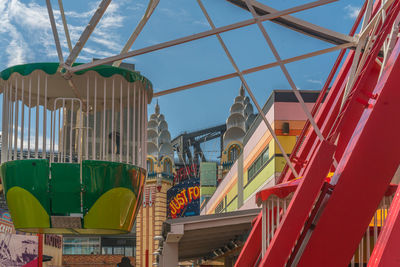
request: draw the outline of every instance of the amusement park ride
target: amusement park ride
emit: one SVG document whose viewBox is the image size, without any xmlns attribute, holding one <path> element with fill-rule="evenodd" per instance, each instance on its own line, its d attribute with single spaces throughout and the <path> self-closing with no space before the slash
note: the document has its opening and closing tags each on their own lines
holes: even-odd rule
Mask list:
<svg viewBox="0 0 400 267">
<path fill-rule="evenodd" d="M 227 0 L 232 3 L 249 11 L 254 18 L 221 27 L 215 27 L 201 0 L 197 1 L 212 29 L 178 39 L 132 51 L 128 51 L 157 6 L 159 0 L 151 0 L 145 15 L 119 55 L 83 64 L 74 64 L 75 60 L 112 0 L 102 1 L 76 45 L 72 48 L 61 0 L 59 2 L 70 53 L 69 57 L 64 61 L 50 0 L 46 0 L 48 11 L 60 63 L 36 63 L 12 67 L 1 72 L 0 83 L 3 96 L 1 174 L 7 202 L 16 228 L 27 232 L 92 234 L 123 233 L 131 230 L 141 195 L 145 176 L 147 105 L 152 98 L 235 77 L 240 79 L 284 156 L 287 164 L 276 187 L 258 192 L 257 199 L 262 208 L 235 266 L 340 266 L 369 264 L 367 266 L 400 266 L 400 191 L 390 184 L 400 164 L 399 150 L 400 142 L 397 131 L 400 127 L 395 120 L 400 111 L 399 73 L 400 69 L 400 44 L 399 40 L 400 1 L 388 0 L 366 0 L 349 35 L 341 34 L 289 16 L 294 13 L 334 2 L 336 0 L 320 0 L 279 11 L 270 8 L 254 0 Z M 236 72 L 154 93 L 150 81 L 135 72 L 119 68 L 121 60 L 213 35 L 217 37 Z M 280 67 L 309 119 L 290 156 L 285 152 L 245 79 L 245 75 L 276 66 Z M 284 64 L 338 50 L 339 55 L 315 105 L 310 113 Z M 242 70 L 238 68 L 220 33 L 252 25 L 257 24 L 277 62 Z M 268 20 L 330 43 L 333 47 L 286 59 L 281 58 L 262 23 Z M 28 131 L 24 133 L 24 119 L 29 121 Z"/>
</svg>

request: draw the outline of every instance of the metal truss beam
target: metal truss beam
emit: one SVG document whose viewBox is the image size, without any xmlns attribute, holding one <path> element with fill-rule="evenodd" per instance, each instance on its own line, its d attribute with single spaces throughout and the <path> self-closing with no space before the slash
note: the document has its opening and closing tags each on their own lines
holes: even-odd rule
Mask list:
<svg viewBox="0 0 400 267">
<path fill-rule="evenodd" d="M 58 0 L 60 11 L 62 19 L 64 30 L 68 46 L 70 54 L 72 51 L 72 45 L 70 37 L 67 23 L 64 11 L 62 0 Z"/>
<path fill-rule="evenodd" d="M 157 97 L 178 92 L 200 86 L 220 81 L 229 79 L 234 78 L 240 76 L 236 72 L 227 74 L 211 78 L 197 82 L 161 91 L 154 93 L 153 97 Z M 287 59 L 284 59 L 280 61 L 282 64 L 286 64 L 302 60 L 308 58 L 328 53 L 339 50 L 344 49 L 351 47 L 355 45 L 355 43 L 346 43 L 341 45 L 340 45 L 329 48 L 316 51 Z M 242 69 L 242 74 L 246 75 L 252 73 L 263 70 L 279 66 L 280 65 L 279 61 L 266 64 L 262 65 L 243 70 Z"/>
<path fill-rule="evenodd" d="M 123 48 L 120 54 L 122 54 L 127 53 L 134 43 L 138 36 L 141 32 L 153 13 L 159 2 L 159 0 L 150 0 L 146 11 L 144 16 L 142 18 L 132 34 Z M 119 60 L 115 62 L 112 65 L 116 67 L 119 67 L 122 61 L 123 60 Z"/>
<path fill-rule="evenodd" d="M 337 45 L 355 41 L 354 37 L 333 31 L 300 19 L 287 15 L 272 20 L 270 21 L 298 32 L 321 40 L 332 44 Z M 272 8 L 257 1 L 252 1 L 251 5 L 252 5 L 258 15 L 261 16 L 277 12 L 277 10 Z M 247 5 L 245 0 L 226 0 L 229 2 L 237 6 L 246 10 L 250 11 Z"/>
<path fill-rule="evenodd" d="M 58 33 L 54 17 L 53 11 L 50 0 L 46 0 L 47 7 L 50 21 L 54 39 L 58 56 L 60 64 L 63 64 L 64 62 L 62 51 L 61 47 Z"/>
<path fill-rule="evenodd" d="M 71 66 L 76 59 L 86 43 L 92 33 L 111 2 L 111 0 L 102 0 L 102 1 L 92 17 L 89 23 L 81 35 L 78 41 L 75 45 L 65 63 L 67 67 L 68 66 Z"/>
<path fill-rule="evenodd" d="M 257 19 L 251 19 L 232 24 L 185 37 L 150 46 L 140 49 L 131 51 L 127 53 L 122 54 L 98 60 L 88 63 L 73 67 L 66 66 L 66 69 L 71 73 L 112 62 L 144 54 L 151 52 L 185 43 L 207 37 L 213 35 L 255 24 Z M 327 4 L 338 1 L 339 0 L 319 0 L 280 11 L 275 13 L 256 17 L 261 21 L 265 21 L 309 9 L 319 6 Z"/>
</svg>

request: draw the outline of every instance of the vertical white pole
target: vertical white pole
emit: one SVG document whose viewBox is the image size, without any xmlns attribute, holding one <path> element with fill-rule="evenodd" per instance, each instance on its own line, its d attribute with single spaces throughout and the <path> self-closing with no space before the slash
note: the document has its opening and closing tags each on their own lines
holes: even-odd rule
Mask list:
<svg viewBox="0 0 400 267">
<path fill-rule="evenodd" d="M 63 99 L 62 117 L 62 138 L 63 136 L 62 143 L 62 148 L 63 146 L 62 153 L 62 162 L 66 162 L 66 137 L 67 139 L 66 132 L 66 124 L 68 120 L 66 119 L 67 115 L 65 111 L 65 99 Z"/>
<path fill-rule="evenodd" d="M 275 229 L 275 224 L 274 215 L 275 217 L 274 210 L 274 200 L 275 199 L 271 198 L 271 240 L 274 235 Z"/>
<path fill-rule="evenodd" d="M 96 160 L 96 149 L 97 141 L 96 139 L 97 135 L 97 131 L 96 127 L 97 123 L 96 119 L 97 113 L 97 77 L 95 74 L 94 89 L 94 103 L 93 101 L 94 107 L 93 113 L 94 119 L 93 133 L 92 140 L 92 160 Z"/>
<path fill-rule="evenodd" d="M 10 105 L 9 106 L 9 116 L 8 133 L 8 160 L 12 160 L 12 148 L 13 128 L 12 126 L 14 122 L 14 103 L 13 98 L 12 81 L 10 81 L 9 86 L 9 101 Z"/>
<path fill-rule="evenodd" d="M 2 130 L 2 142 L 1 159 L 2 164 L 8 160 L 8 132 L 9 131 L 5 130 L 9 128 L 9 101 L 8 97 L 9 91 L 9 84 L 7 81 L 4 86 L 5 86 L 5 92 L 3 95 L 3 109 Z"/>
<path fill-rule="evenodd" d="M 18 148 L 18 116 L 19 111 L 18 94 L 18 80 L 16 76 L 15 81 L 15 106 L 14 104 L 15 113 L 14 130 L 14 154 L 13 159 L 15 160 L 19 159 L 17 158 Z"/>
<path fill-rule="evenodd" d="M 262 204 L 262 238 L 261 236 L 262 242 L 262 257 L 264 257 L 266 251 L 267 245 L 267 239 L 266 241 L 267 235 L 267 228 L 266 230 L 267 222 L 267 204 L 266 206 L 267 201 L 263 201 Z"/>
<path fill-rule="evenodd" d="M 36 116 L 35 133 L 35 156 L 36 160 L 38 158 L 38 154 L 39 130 L 39 107 L 40 101 L 39 103 L 40 97 L 40 76 L 38 73 L 38 78 L 37 95 L 36 112 Z"/>
<path fill-rule="evenodd" d="M 89 158 L 89 103 L 90 99 L 89 94 L 89 74 L 87 77 L 87 86 L 86 103 L 86 141 L 86 160 L 90 159 Z"/>
<path fill-rule="evenodd" d="M 28 123 L 28 152 L 27 157 L 28 159 L 30 158 L 30 154 L 31 146 L 30 148 L 31 131 L 31 97 L 32 81 L 30 76 L 29 81 L 29 98 L 28 103 L 29 101 L 28 118 L 29 118 Z"/>
<path fill-rule="evenodd" d="M 144 88 L 145 99 L 144 97 L 144 110 L 145 114 L 144 119 L 143 136 L 144 150 L 144 159 L 143 168 L 147 169 L 146 168 L 146 167 L 147 149 L 147 128 L 148 120 L 147 107 L 148 103 L 147 96 L 147 92 Z"/>
<path fill-rule="evenodd" d="M 140 137 L 141 133 L 141 96 L 141 91 L 139 87 L 138 92 L 138 105 L 137 124 L 137 140 L 136 144 L 137 148 L 137 161 L 136 159 L 138 166 L 142 167 L 141 166 L 141 141 Z"/>
<path fill-rule="evenodd" d="M 141 138 L 142 148 L 142 168 L 146 169 L 145 162 L 146 157 L 145 152 L 145 92 L 143 88 L 142 91 L 142 126 Z"/>
<path fill-rule="evenodd" d="M 132 163 L 135 165 L 137 165 L 136 151 L 136 144 L 137 146 L 136 139 L 136 132 L 137 128 L 136 126 L 137 122 L 137 118 L 136 111 L 138 105 L 136 105 L 136 101 L 137 87 L 135 83 L 132 85 L 134 86 L 133 91 L 133 101 L 132 105 L 133 109 L 133 113 L 132 117 L 133 121 L 132 130 L 132 140 L 133 140 L 131 144 L 132 144 Z"/>
<path fill-rule="evenodd" d="M 114 115 L 115 115 L 114 111 L 115 93 L 115 80 L 113 77 L 112 84 L 112 102 L 111 119 L 111 156 L 111 161 L 114 161 L 115 145 L 115 137 L 114 120 Z"/>
<path fill-rule="evenodd" d="M 21 112 L 21 130 L 20 147 L 20 159 L 23 159 L 24 145 L 23 146 L 24 136 L 24 112 L 25 108 L 24 103 L 25 105 L 24 96 L 24 79 L 22 79 L 21 94 L 22 103 Z"/>
<path fill-rule="evenodd" d="M 143 91 L 141 87 L 140 89 L 139 89 L 141 93 L 140 100 L 141 105 L 140 106 L 140 124 L 139 128 L 140 146 L 140 165 L 143 169 L 144 167 L 143 161 L 144 157 L 143 152 L 144 154 L 143 143 L 143 124 L 144 126 L 143 120 L 144 116 L 143 109 L 143 98 L 144 100 Z"/>
<path fill-rule="evenodd" d="M 126 158 L 126 163 L 130 163 L 130 149 L 129 151 L 130 145 L 130 84 L 128 81 L 127 103 L 127 138 L 126 136 L 127 143 L 126 147 L 127 151 Z"/>
<path fill-rule="evenodd" d="M 55 119 L 56 113 L 55 104 L 54 106 L 54 111 L 52 108 L 51 113 L 51 117 L 50 134 L 50 156 L 49 158 L 50 164 L 55 161 L 54 156 L 54 151 L 55 133 Z"/>
<path fill-rule="evenodd" d="M 82 185 L 82 165 L 83 151 L 82 153 L 83 147 L 83 142 L 82 144 L 83 136 L 83 105 L 81 101 L 78 101 L 79 108 L 78 108 L 76 116 L 76 128 L 75 135 L 76 136 L 78 136 L 78 141 L 76 145 L 75 143 L 75 147 L 77 146 L 78 153 L 77 154 L 78 163 L 80 164 L 81 169 L 80 174 L 81 178 L 80 181 Z M 78 123 L 79 120 L 79 125 Z M 75 138 L 76 141 L 76 137 Z"/>
<path fill-rule="evenodd" d="M 61 162 L 61 154 L 63 150 L 63 143 L 62 130 L 61 125 L 62 127 L 61 120 L 61 112 L 62 108 L 60 107 L 58 110 L 58 154 L 58 162 Z"/>
<path fill-rule="evenodd" d="M 280 220 L 280 200 L 277 196 L 277 211 L 276 215 L 277 213 L 276 218 L 276 227 L 278 227 Z"/>
<path fill-rule="evenodd" d="M 110 134 L 107 132 L 106 133 L 105 138 L 106 156 L 106 160 L 109 161 L 111 160 L 110 153 L 111 148 L 110 147 Z M 107 114 L 106 112 L 106 131 L 107 131 L 109 131 L 110 127 L 111 118 L 111 114 L 112 112 L 110 108 L 110 110 Z"/>
<path fill-rule="evenodd" d="M 70 127 L 69 144 L 69 162 L 71 163 L 73 162 L 72 153 L 72 144 L 73 128 L 74 110 L 74 100 L 71 100 L 71 110 L 70 123 Z"/>
<path fill-rule="evenodd" d="M 359 266 L 363 266 L 364 258 L 364 236 L 361 241 L 360 250 L 361 260 L 359 264 Z"/>
<path fill-rule="evenodd" d="M 103 156 L 103 160 L 107 159 L 106 158 L 105 143 L 106 142 L 105 135 L 106 117 L 106 81 L 104 78 L 104 104 L 103 121 L 103 136 L 102 140 Z"/>
<path fill-rule="evenodd" d="M 123 101 L 122 92 L 123 94 L 122 87 L 122 80 L 121 78 L 120 91 L 120 119 L 119 134 L 120 132 L 119 141 L 119 147 L 116 149 L 119 149 L 119 161 L 122 162 L 123 150 L 124 131 L 123 126 L 123 109 L 122 105 Z"/>
<path fill-rule="evenodd" d="M 47 75 L 45 75 L 45 90 L 44 99 L 43 116 L 43 134 L 42 132 L 43 137 L 42 154 L 42 158 L 45 159 L 46 157 L 46 140 L 47 136 L 46 135 L 47 129 L 46 125 L 47 127 Z"/>
</svg>

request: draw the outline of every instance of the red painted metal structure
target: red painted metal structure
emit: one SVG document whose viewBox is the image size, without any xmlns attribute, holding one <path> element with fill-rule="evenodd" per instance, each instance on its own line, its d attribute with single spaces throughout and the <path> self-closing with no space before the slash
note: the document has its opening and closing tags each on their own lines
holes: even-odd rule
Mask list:
<svg viewBox="0 0 400 267">
<path fill-rule="evenodd" d="M 42 267 L 43 265 L 43 234 L 37 234 L 38 236 L 38 267 Z"/>
<path fill-rule="evenodd" d="M 319 140 L 315 132 L 306 125 L 291 155 L 296 171 L 304 178 L 299 180 L 292 199 L 279 224 L 262 258 L 261 257 L 262 222 L 259 217 L 235 266 L 348 266 L 386 191 L 400 163 L 400 139 L 398 135 L 400 127 L 394 120 L 400 112 L 400 41 L 397 40 L 392 52 L 388 54 L 386 45 L 400 13 L 400 1 L 375 1 L 370 23 L 374 25 L 366 30 L 368 36 L 365 40 L 359 58 L 356 51 L 350 51 L 323 103 L 321 102 L 345 52 L 341 53 L 312 112 L 325 140 Z M 388 218 L 382 229 L 369 263 L 373 266 L 399 266 L 400 257 L 397 251 L 400 244 L 400 191 L 398 191 L 389 210 Z M 287 182 L 295 178 L 287 167 L 282 173 L 280 181 Z M 329 187 L 329 194 L 323 187 L 327 173 L 334 171 Z M 350 34 L 355 32 L 366 8 L 365 4 Z M 272 190 L 258 193 L 258 198 L 265 202 Z M 381 7 L 385 4 L 386 8 L 384 16 Z M 348 85 L 349 79 L 354 79 L 353 85 Z"/>
</svg>

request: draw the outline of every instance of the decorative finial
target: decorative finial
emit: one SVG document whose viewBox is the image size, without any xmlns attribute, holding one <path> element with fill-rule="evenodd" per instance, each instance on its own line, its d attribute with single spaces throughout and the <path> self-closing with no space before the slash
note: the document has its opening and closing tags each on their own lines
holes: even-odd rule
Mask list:
<svg viewBox="0 0 400 267">
<path fill-rule="evenodd" d="M 160 113 L 160 108 L 158 102 L 158 98 L 157 101 L 155 108 L 155 112 L 158 116 Z"/>
<path fill-rule="evenodd" d="M 239 95 L 241 96 L 245 96 L 245 91 L 243 83 L 242 83 L 239 91 Z"/>
</svg>

